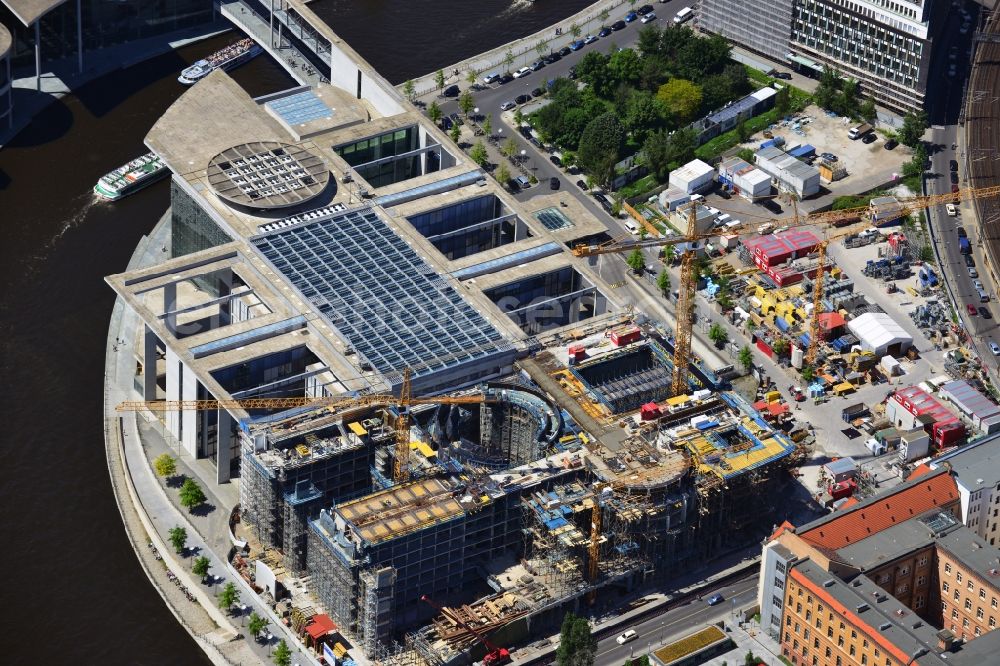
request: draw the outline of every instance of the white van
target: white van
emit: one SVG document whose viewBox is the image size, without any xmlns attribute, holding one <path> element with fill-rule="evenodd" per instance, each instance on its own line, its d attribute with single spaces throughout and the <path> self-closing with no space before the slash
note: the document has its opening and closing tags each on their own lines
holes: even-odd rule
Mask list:
<svg viewBox="0 0 1000 666">
<path fill-rule="evenodd" d="M 639 234 L 639 225 L 635 220 L 631 219 L 626 219 L 623 221 L 623 225 L 631 234 Z"/>
<path fill-rule="evenodd" d="M 678 12 L 673 19 L 674 23 L 681 24 L 693 18 L 693 8 L 687 7 Z"/>
<path fill-rule="evenodd" d="M 949 216 L 953 217 L 957 216 L 957 209 L 955 205 L 949 202 L 946 206 L 946 211 Z"/>
</svg>

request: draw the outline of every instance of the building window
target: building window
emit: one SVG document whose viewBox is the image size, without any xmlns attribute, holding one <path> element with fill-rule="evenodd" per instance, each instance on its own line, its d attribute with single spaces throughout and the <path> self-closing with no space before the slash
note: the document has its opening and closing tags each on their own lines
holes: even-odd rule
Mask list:
<svg viewBox="0 0 1000 666">
<path fill-rule="evenodd" d="M 857 638 L 857 634 L 855 630 L 852 629 L 851 632 L 851 639 L 853 640 Z"/>
<path fill-rule="evenodd" d="M 837 640 L 838 647 L 843 647 L 844 645 L 844 636 L 840 635 Z"/>
<path fill-rule="evenodd" d="M 953 596 L 956 601 L 960 600 L 961 595 L 959 590 L 957 589 L 956 589 Z"/>
<path fill-rule="evenodd" d="M 791 618 L 792 617 L 786 617 L 786 626 L 791 626 L 792 621 Z"/>
<path fill-rule="evenodd" d="M 802 607 L 801 603 L 796 603 L 796 613 L 801 613 L 802 609 Z"/>
<path fill-rule="evenodd" d="M 903 567 L 902 566 L 899 572 L 900 575 L 906 575 L 909 573 L 909 569 L 908 565 Z"/>
<path fill-rule="evenodd" d="M 854 645 L 850 645 L 852 646 L 849 646 L 849 655 L 851 656 L 855 656 L 856 650 Z"/>
<path fill-rule="evenodd" d="M 984 617 L 984 612 L 982 608 L 981 607 L 977 607 L 976 615 L 977 619 L 982 620 Z"/>
<path fill-rule="evenodd" d="M 967 588 L 969 591 L 973 591 L 975 587 L 974 582 L 974 581 L 970 579 L 967 584 Z"/>
<path fill-rule="evenodd" d="M 810 629 L 806 628 L 803 631 L 803 637 L 806 641 L 810 638 Z"/>
<path fill-rule="evenodd" d="M 981 635 L 981 631 L 979 627 L 977 625 L 974 630 L 974 635 L 977 637 Z"/>
<path fill-rule="evenodd" d="M 921 556 L 918 560 L 918 566 L 924 566 L 928 563 L 928 559 L 927 556 Z"/>
<path fill-rule="evenodd" d="M 970 599 L 966 599 L 964 602 L 964 606 L 965 610 L 971 610 L 972 608 L 972 604 Z"/>
<path fill-rule="evenodd" d="M 825 657 L 829 658 L 830 657 L 831 657 L 832 652 L 830 647 L 826 647 L 825 650 Z"/>
<path fill-rule="evenodd" d="M 862 653 L 861 658 L 861 662 L 862 666 L 863 666 L 867 665 L 868 661 L 867 655 Z"/>
<path fill-rule="evenodd" d="M 842 658 L 838 655 L 836 658 L 836 666 L 842 666 Z"/>
<path fill-rule="evenodd" d="M 811 620 L 811 611 L 807 609 L 805 615 L 805 619 L 808 620 L 806 621 Z"/>
<path fill-rule="evenodd" d="M 963 628 L 965 628 L 969 627 L 970 623 L 968 618 L 963 618 L 962 623 Z"/>
<path fill-rule="evenodd" d="M 827 631 L 827 637 L 832 639 L 833 635 L 833 628 L 832 626 L 828 626 Z"/>
<path fill-rule="evenodd" d="M 957 609 L 952 609 L 951 618 L 954 619 L 958 619 L 958 613 Z"/>
<path fill-rule="evenodd" d="M 825 608 L 821 605 L 823 604 L 817 604 L 817 613 L 822 613 L 824 609 Z"/>
<path fill-rule="evenodd" d="M 988 623 L 990 628 L 992 629 L 996 627 L 996 620 L 994 616 L 990 616 L 989 621 Z"/>
<path fill-rule="evenodd" d="M 776 562 L 775 567 L 776 571 L 777 571 L 782 574 L 786 573 L 786 567 L 784 563 L 782 562 Z"/>
<path fill-rule="evenodd" d="M 956 581 L 960 583 L 963 579 L 962 573 L 961 572 L 957 572 L 956 575 Z"/>
<path fill-rule="evenodd" d="M 952 569 L 951 565 L 950 563 L 946 563 L 944 567 L 945 574 L 946 573 L 951 573 Z"/>
<path fill-rule="evenodd" d="M 782 607 L 780 606 L 782 601 L 780 597 L 775 596 L 772 600 L 774 606 L 778 608 Z"/>
<path fill-rule="evenodd" d="M 923 586 L 926 582 L 926 577 L 924 576 L 918 576 L 917 581 L 917 585 L 919 586 Z"/>
<path fill-rule="evenodd" d="M 919 609 L 924 607 L 924 596 L 920 595 L 916 597 L 915 602 L 915 608 Z"/>
<path fill-rule="evenodd" d="M 996 609 L 998 606 L 998 602 L 996 597 L 992 597 L 991 600 L 991 608 Z"/>
<path fill-rule="evenodd" d="M 821 629 L 822 627 L 822 622 L 820 618 L 818 616 L 815 622 L 815 625 L 817 629 Z"/>
<path fill-rule="evenodd" d="M 950 586 L 948 582 L 943 582 L 942 587 L 943 592 L 948 592 L 950 588 Z"/>
<path fill-rule="evenodd" d="M 819 649 L 820 646 L 818 638 L 814 638 L 814 640 L 813 644 L 815 649 Z"/>
<path fill-rule="evenodd" d="M 979 593 L 979 597 L 982 601 L 986 599 L 986 592 L 984 588 L 980 588 Z"/>
<path fill-rule="evenodd" d="M 794 633 L 798 634 L 800 629 L 799 624 L 798 622 L 795 622 L 793 629 Z"/>
<path fill-rule="evenodd" d="M 896 595 L 898 596 L 904 594 L 908 592 L 908 584 L 903 584 L 897 587 Z"/>
<path fill-rule="evenodd" d="M 774 582 L 774 587 L 779 590 L 783 589 L 783 582 L 781 578 L 777 577 L 775 577 Z"/>
</svg>

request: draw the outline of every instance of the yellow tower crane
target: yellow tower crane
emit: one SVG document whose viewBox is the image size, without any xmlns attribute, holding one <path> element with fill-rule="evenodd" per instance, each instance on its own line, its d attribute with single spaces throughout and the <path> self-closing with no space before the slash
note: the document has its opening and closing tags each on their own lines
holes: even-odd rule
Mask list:
<svg viewBox="0 0 1000 666">
<path fill-rule="evenodd" d="M 447 405 L 480 404 L 494 401 L 494 398 L 483 393 L 460 396 L 449 396 L 413 397 L 411 389 L 411 371 L 407 368 L 404 373 L 399 397 L 389 394 L 379 394 L 352 396 L 317 397 L 253 398 L 216 400 L 191 400 L 125 401 L 115 407 L 120 412 L 148 410 L 154 412 L 231 409 L 254 410 L 284 410 L 301 407 L 325 408 L 331 411 L 381 405 L 396 405 L 400 408 L 395 424 L 395 449 L 393 477 L 396 484 L 409 480 L 409 408 L 413 405 L 426 404 Z"/>
<path fill-rule="evenodd" d="M 686 392 L 692 329 L 691 309 L 696 289 L 694 274 L 694 255 L 698 242 L 719 236 L 719 232 L 698 233 L 696 226 L 697 203 L 686 204 L 688 212 L 686 234 L 669 237 L 650 237 L 644 238 L 620 237 L 597 245 L 579 244 L 573 248 L 574 255 L 580 257 L 629 252 L 636 249 L 685 245 L 681 263 L 681 282 L 678 293 L 672 390 L 675 395 Z M 897 219 L 918 210 L 934 206 L 1000 196 L 1000 185 L 980 188 L 968 188 L 945 194 L 896 198 L 900 206 L 889 218 L 881 218 L 880 221 Z M 870 205 L 847 209 L 814 213 L 803 216 L 796 215 L 772 221 L 789 228 L 817 225 L 826 225 L 863 220 L 871 210 Z M 822 281 L 827 239 L 819 243 L 818 252 L 820 261 L 813 292 L 813 311 L 810 324 L 810 349 L 807 358 L 814 362 L 818 350 L 819 318 L 822 295 Z M 726 232 L 726 236 L 747 236 L 758 232 L 750 224 L 744 224 Z"/>
</svg>

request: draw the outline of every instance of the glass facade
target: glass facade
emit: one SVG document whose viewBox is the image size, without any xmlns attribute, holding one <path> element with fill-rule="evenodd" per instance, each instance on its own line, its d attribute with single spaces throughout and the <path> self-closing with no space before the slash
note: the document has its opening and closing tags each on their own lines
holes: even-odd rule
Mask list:
<svg viewBox="0 0 1000 666">
<path fill-rule="evenodd" d="M 792 0 L 771 0 L 767 2 L 747 3 L 743 0 L 702 0 L 695 18 L 697 26 L 703 30 L 720 35 L 749 49 L 779 61 L 786 61 L 788 50 Z"/>
<path fill-rule="evenodd" d="M 568 267 L 529 277 L 483 291 L 487 296 L 525 332 L 532 335 L 585 320 L 606 311 L 606 301 L 601 293 L 573 268 Z"/>
<path fill-rule="evenodd" d="M 110 2 L 106 0 L 82 0 L 84 52 L 158 35 L 213 22 L 213 0 L 148 0 L 128 2 Z M 42 60 L 52 60 L 75 55 L 77 42 L 77 15 L 75 2 L 67 2 L 44 16 L 40 22 Z M 16 65 L 33 65 L 34 29 L 23 25 L 6 7 L 0 7 L 0 21 L 14 32 L 14 57 Z"/>
<path fill-rule="evenodd" d="M 419 130 L 415 125 L 364 139 L 354 143 L 338 146 L 334 148 L 355 170 L 358 175 L 366 180 L 372 187 L 377 188 L 440 170 L 445 153 L 438 144 L 430 144 L 427 150 L 421 151 Z M 453 162 L 448 155 L 449 165 Z"/>
<path fill-rule="evenodd" d="M 486 195 L 413 216 L 407 219 L 419 232 L 429 239 L 436 248 L 449 259 L 456 259 L 504 245 L 531 236 L 524 224 L 504 206 L 501 200 L 493 195 Z"/>
<path fill-rule="evenodd" d="M 230 242 L 232 239 L 224 232 L 218 226 L 202 208 L 202 207 L 172 180 L 171 185 L 171 257 L 179 257 Z"/>
</svg>

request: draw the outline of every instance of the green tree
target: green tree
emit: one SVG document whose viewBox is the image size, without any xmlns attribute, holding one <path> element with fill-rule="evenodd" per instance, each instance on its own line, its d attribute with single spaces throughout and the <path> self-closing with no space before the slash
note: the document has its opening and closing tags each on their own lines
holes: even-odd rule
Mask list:
<svg viewBox="0 0 1000 666">
<path fill-rule="evenodd" d="M 444 89 L 446 80 L 443 70 L 439 69 L 435 75 L 435 83 L 439 91 Z"/>
<path fill-rule="evenodd" d="M 783 115 L 787 113 L 791 107 L 790 87 L 785 86 L 776 92 L 775 97 L 775 108 L 780 115 Z"/>
<path fill-rule="evenodd" d="M 501 153 L 509 159 L 516 155 L 518 151 L 518 147 L 516 141 L 512 138 L 508 138 L 503 144 L 501 148 Z"/>
<path fill-rule="evenodd" d="M 155 458 L 153 462 L 154 469 L 157 475 L 163 477 L 173 476 L 176 472 L 176 460 L 167 453 L 163 453 Z"/>
<path fill-rule="evenodd" d="M 403 92 L 408 100 L 412 101 L 415 95 L 415 84 L 412 79 L 408 79 L 403 86 Z"/>
<path fill-rule="evenodd" d="M 801 371 L 801 377 L 805 382 L 809 382 L 813 380 L 815 376 L 815 370 L 810 366 L 804 366 Z"/>
<path fill-rule="evenodd" d="M 662 295 L 666 297 L 669 293 L 671 286 L 671 279 L 669 273 L 665 270 L 661 270 L 657 277 L 657 281 L 656 284 Z"/>
<path fill-rule="evenodd" d="M 451 128 L 449 132 L 451 139 L 457 144 L 459 143 L 461 135 L 461 127 L 458 123 L 454 123 Z"/>
<path fill-rule="evenodd" d="M 466 78 L 466 82 L 471 85 L 474 85 L 476 82 L 476 72 L 471 68 L 467 71 Z"/>
<path fill-rule="evenodd" d="M 656 96 L 670 113 L 681 123 L 687 123 L 695 118 L 701 106 L 702 100 L 702 92 L 699 86 L 688 80 L 678 78 L 670 81 L 659 88 Z"/>
<path fill-rule="evenodd" d="M 202 556 L 196 558 L 192 567 L 192 572 L 203 580 L 208 574 L 210 567 L 210 561 L 208 557 Z"/>
<path fill-rule="evenodd" d="M 557 666 L 593 666 L 596 656 L 597 642 L 591 634 L 589 622 L 585 618 L 577 617 L 570 611 L 565 616 L 561 627 L 559 645 L 556 652 L 556 660 Z"/>
<path fill-rule="evenodd" d="M 580 81 L 586 83 L 597 96 L 606 99 L 610 96 L 616 83 L 612 72 L 609 66 L 609 57 L 598 51 L 589 51 L 577 64 L 575 70 Z"/>
<path fill-rule="evenodd" d="M 535 49 L 536 53 L 540 58 L 544 56 L 547 49 L 547 44 L 545 41 L 541 41 L 536 44 Z"/>
<path fill-rule="evenodd" d="M 506 187 L 511 178 L 511 172 L 505 163 L 501 163 L 497 168 L 493 174 L 498 183 L 502 186 Z"/>
<path fill-rule="evenodd" d="M 577 158 L 580 165 L 586 171 L 594 176 L 601 185 L 608 186 L 614 177 L 614 166 L 617 162 L 624 143 L 625 133 L 623 125 L 613 113 L 608 112 L 599 116 L 587 124 L 580 138 Z"/>
<path fill-rule="evenodd" d="M 753 364 L 753 355 L 749 346 L 743 346 L 738 353 L 738 360 L 746 373 L 751 371 Z"/>
<path fill-rule="evenodd" d="M 761 661 L 753 654 L 752 649 L 746 653 L 744 661 L 745 661 L 745 666 L 756 666 Z"/>
<path fill-rule="evenodd" d="M 471 149 L 469 155 L 472 160 L 478 165 L 482 167 L 488 162 L 488 154 L 485 147 L 481 141 L 477 141 L 475 145 Z"/>
<path fill-rule="evenodd" d="M 512 50 L 508 49 L 504 57 L 504 62 L 508 71 L 511 69 L 514 62 L 514 55 Z"/>
<path fill-rule="evenodd" d="M 482 128 L 484 132 L 484 134 L 488 137 L 492 135 L 492 114 L 487 114 L 482 124 Z"/>
<path fill-rule="evenodd" d="M 475 102 L 472 93 L 466 89 L 458 98 L 458 104 L 459 108 L 466 117 L 468 117 L 475 107 Z"/>
<path fill-rule="evenodd" d="M 524 115 L 521 108 L 516 108 L 513 114 L 513 119 L 516 126 L 519 127 L 523 125 L 524 119 Z"/>
<path fill-rule="evenodd" d="M 627 256 L 626 261 L 627 264 L 635 273 L 640 274 L 644 271 L 646 263 L 644 254 L 642 253 L 640 249 L 636 248 Z"/>
<path fill-rule="evenodd" d="M 604 8 L 601 12 L 599 16 L 602 22 L 607 21 L 610 16 L 610 11 L 606 8 Z"/>
<path fill-rule="evenodd" d="M 778 338 L 775 342 L 772 347 L 773 352 L 779 357 L 783 357 L 788 355 L 790 349 L 790 345 L 788 341 L 782 338 Z"/>
<path fill-rule="evenodd" d="M 608 61 L 608 69 L 616 80 L 627 84 L 632 87 L 640 80 L 642 72 L 642 60 L 637 52 L 630 48 L 626 48 L 613 53 Z"/>
<path fill-rule="evenodd" d="M 644 141 L 648 135 L 662 125 L 664 116 L 664 110 L 662 105 L 651 93 L 640 90 L 632 90 L 625 103 L 624 125 L 635 141 L 640 143 Z"/>
<path fill-rule="evenodd" d="M 904 176 L 909 177 L 918 176 L 922 174 L 925 170 L 927 159 L 927 150 L 923 143 L 918 143 L 914 149 L 912 159 L 903 164 L 903 172 Z"/>
<path fill-rule="evenodd" d="M 735 128 L 736 133 L 739 140 L 742 143 L 746 142 L 750 137 L 753 134 L 745 121 L 741 120 L 737 124 Z"/>
<path fill-rule="evenodd" d="M 177 553 L 181 553 L 185 547 L 187 539 L 187 533 L 185 527 L 177 526 L 170 529 L 168 533 L 168 537 L 171 544 Z"/>
<path fill-rule="evenodd" d="M 205 502 L 207 498 L 200 486 L 194 479 L 189 478 L 184 481 L 179 493 L 180 501 L 181 505 L 191 511 Z"/>
<path fill-rule="evenodd" d="M 677 257 L 677 249 L 675 245 L 671 244 L 663 247 L 662 254 L 664 262 L 668 265 L 672 265 Z"/>
<path fill-rule="evenodd" d="M 651 134 L 643 144 L 643 153 L 646 159 L 646 163 L 654 173 L 658 181 L 666 183 L 670 171 L 693 159 L 697 145 L 697 136 L 692 128 L 683 128 L 669 134 L 662 130 Z"/>
<path fill-rule="evenodd" d="M 219 607 L 228 612 L 230 612 L 232 608 L 239 600 L 239 593 L 236 585 L 232 582 L 228 582 L 219 594 Z"/>
<path fill-rule="evenodd" d="M 437 124 L 443 116 L 443 113 L 440 107 L 436 101 L 432 101 L 427 111 L 428 117 L 431 119 L 433 123 Z"/>
<path fill-rule="evenodd" d="M 259 636 L 262 631 L 268 626 L 268 621 L 263 617 L 254 612 L 249 616 L 248 623 L 248 628 L 252 635 L 255 637 Z"/>
<path fill-rule="evenodd" d="M 710 340 L 720 349 L 728 340 L 728 333 L 722 325 L 718 323 L 713 323 L 710 328 L 708 335 Z"/>
<path fill-rule="evenodd" d="M 574 38 L 579 38 L 582 31 L 580 27 L 574 22 L 569 27 L 570 32 Z"/>
<path fill-rule="evenodd" d="M 743 160 L 750 164 L 754 164 L 754 150 L 750 148 L 740 149 L 737 153 L 738 157 Z"/>
<path fill-rule="evenodd" d="M 820 82 L 813 94 L 813 98 L 816 104 L 822 108 L 840 112 L 839 106 L 840 98 L 840 75 L 834 70 L 828 66 L 825 66 L 820 78 Z"/>
<path fill-rule="evenodd" d="M 859 117 L 866 122 L 871 123 L 875 122 L 877 115 L 877 110 L 874 101 L 867 97 L 861 104 L 858 110 Z"/>
<path fill-rule="evenodd" d="M 853 116 L 858 113 L 858 108 L 859 84 L 856 79 L 850 78 L 843 81 L 841 87 L 841 94 L 840 101 L 841 107 L 847 115 Z"/>
<path fill-rule="evenodd" d="M 290 666 L 291 660 L 291 651 L 283 638 L 275 648 L 273 655 L 273 660 L 276 666 Z"/>
<path fill-rule="evenodd" d="M 919 144 L 923 135 L 927 128 L 927 114 L 921 111 L 916 113 L 911 112 L 905 115 L 903 121 L 903 125 L 898 134 L 898 138 L 900 142 L 909 147 L 914 148 Z"/>
</svg>

